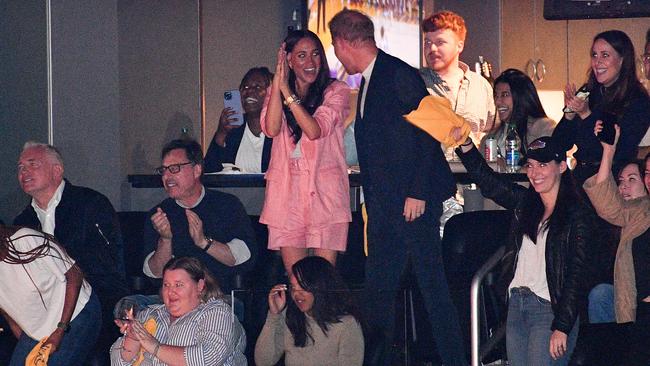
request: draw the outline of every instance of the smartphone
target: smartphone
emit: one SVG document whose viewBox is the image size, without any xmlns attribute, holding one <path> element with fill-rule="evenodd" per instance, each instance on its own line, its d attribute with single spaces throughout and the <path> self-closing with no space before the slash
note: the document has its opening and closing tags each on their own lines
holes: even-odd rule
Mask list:
<svg viewBox="0 0 650 366">
<path fill-rule="evenodd" d="M 601 119 L 603 123 L 603 127 L 602 131 L 598 135 L 598 139 L 601 141 L 606 143 L 610 145 L 614 145 L 615 135 L 615 130 L 614 126 L 616 122 L 616 118 L 614 115 L 606 113 L 602 117 Z"/>
<path fill-rule="evenodd" d="M 233 90 L 229 90 L 224 92 L 224 108 L 230 107 L 236 113 L 231 117 L 236 120 L 232 122 L 231 121 L 230 125 L 241 126 L 244 122 L 240 91 L 237 89 Z"/>
</svg>

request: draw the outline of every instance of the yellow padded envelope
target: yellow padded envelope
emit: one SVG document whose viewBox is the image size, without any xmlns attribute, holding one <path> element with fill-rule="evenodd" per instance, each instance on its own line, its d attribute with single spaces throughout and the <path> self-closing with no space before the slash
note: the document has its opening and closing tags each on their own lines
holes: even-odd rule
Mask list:
<svg viewBox="0 0 650 366">
<path fill-rule="evenodd" d="M 450 102 L 446 98 L 437 96 L 430 95 L 423 98 L 420 103 L 417 109 L 404 116 L 407 121 L 426 132 L 446 147 L 455 147 L 464 142 L 471 132 L 471 128 L 468 122 L 462 117 L 458 115 L 452 110 Z M 454 139 L 451 132 L 460 127 L 460 135 L 458 140 Z"/>
</svg>

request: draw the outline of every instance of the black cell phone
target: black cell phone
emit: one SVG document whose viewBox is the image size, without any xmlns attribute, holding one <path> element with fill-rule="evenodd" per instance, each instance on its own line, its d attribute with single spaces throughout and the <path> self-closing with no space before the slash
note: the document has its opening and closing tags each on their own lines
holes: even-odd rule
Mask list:
<svg viewBox="0 0 650 366">
<path fill-rule="evenodd" d="M 597 135 L 599 140 L 606 143 L 610 145 L 614 145 L 615 135 L 615 128 L 614 126 L 616 122 L 616 117 L 611 114 L 604 114 L 600 119 L 603 123 L 603 128 L 601 132 Z"/>
</svg>

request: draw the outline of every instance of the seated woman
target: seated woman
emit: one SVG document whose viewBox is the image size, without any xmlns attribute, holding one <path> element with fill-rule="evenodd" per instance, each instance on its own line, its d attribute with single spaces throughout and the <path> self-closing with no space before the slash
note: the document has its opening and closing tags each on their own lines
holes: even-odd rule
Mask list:
<svg viewBox="0 0 650 366">
<path fill-rule="evenodd" d="M 269 311 L 266 322 L 258 339 L 255 349 L 255 362 L 258 366 L 275 365 L 284 353 L 286 366 L 335 365 L 350 366 L 363 364 L 364 340 L 358 315 L 349 291 L 332 265 L 322 257 L 314 256 L 305 258 L 293 264 L 290 289 L 292 301 L 287 305 L 286 293 L 288 289 L 286 285 L 280 284 L 273 287 L 269 295 Z"/>
<path fill-rule="evenodd" d="M 495 138 L 500 156 L 505 157 L 505 141 L 509 128 L 514 128 L 517 132 L 522 141 L 520 149 L 521 156 L 524 157 L 528 143 L 542 136 L 550 136 L 553 132 L 556 122 L 547 117 L 540 100 L 536 89 L 531 79 L 521 71 L 514 69 L 507 69 L 496 78 L 494 90 L 494 100 L 500 123 L 496 129 L 483 137 L 481 149 L 483 153 L 485 140 L 489 138 Z"/>
<path fill-rule="evenodd" d="M 164 304 L 150 306 L 139 312 L 136 319 L 128 317 L 129 324 L 121 330 L 125 333 L 111 346 L 111 365 L 131 365 L 137 362 L 142 365 L 247 365 L 244 353 L 246 342 L 244 331 L 240 323 L 232 314 L 230 306 L 223 301 L 221 292 L 216 282 L 202 263 L 198 259 L 187 257 L 171 258 L 163 270 L 163 284 L 161 294 Z M 143 359 L 139 358 L 141 348 L 143 352 Z"/>
<path fill-rule="evenodd" d="M 48 366 L 81 365 L 92 349 L 98 336 L 101 313 L 99 301 L 73 259 L 69 257 L 63 248 L 49 235 L 28 228 L 7 227 L 0 224 L 0 312 L 5 318 L 18 342 L 15 348 L 9 366 L 23 366 L 30 351 L 40 348 L 46 353 L 49 348 Z"/>
<path fill-rule="evenodd" d="M 584 188 L 599 216 L 611 223 L 621 227 L 621 234 L 614 267 L 615 311 L 616 319 L 618 323 L 634 322 L 630 341 L 631 349 L 627 354 L 629 358 L 623 365 L 649 365 L 650 358 L 650 285 L 650 199 L 647 195 L 626 201 L 618 194 L 611 170 L 615 155 L 616 145 L 620 136 L 620 128 L 616 126 L 615 140 L 613 145 L 601 142 L 603 153 L 598 173 L 584 182 Z M 599 132 L 600 124 L 596 124 L 595 132 Z"/>
<path fill-rule="evenodd" d="M 526 188 L 501 177 L 490 168 L 469 139 L 456 150 L 472 179 L 477 182 L 484 196 L 492 199 L 503 207 L 514 210 L 509 239 L 505 242 L 506 250 L 501 262 L 502 268 L 500 279 L 503 294 L 509 296 L 508 303 L 506 338 L 508 360 L 513 365 L 567 365 L 574 346 L 578 330 L 578 308 L 584 297 L 583 285 L 587 243 L 591 240 L 591 230 L 595 217 L 590 209 L 580 199 L 565 161 L 567 153 L 549 136 L 536 139 L 528 145 L 528 154 L 525 166 L 531 187 Z"/>
<path fill-rule="evenodd" d="M 245 123 L 240 126 L 232 124 L 235 111 L 228 107 L 223 109 L 220 116 L 217 130 L 214 135 L 204 159 L 204 167 L 206 172 L 217 172 L 222 171 L 223 167 L 222 163 L 232 163 L 244 172 L 251 173 L 261 173 L 266 172 L 269 163 L 272 143 L 272 139 L 263 134 L 260 123 L 260 114 L 265 97 L 273 76 L 267 67 L 255 67 L 247 71 L 243 78 L 239 87 L 244 114 Z"/>
<path fill-rule="evenodd" d="M 616 226 L 612 226 L 615 230 L 615 240 L 607 241 L 614 244 L 601 253 L 597 253 L 598 265 L 602 267 L 597 273 L 604 275 L 600 283 L 593 288 L 589 293 L 588 310 L 590 323 L 602 323 L 615 322 L 613 276 L 614 264 L 614 260 L 616 253 L 616 248 L 620 239 L 620 228 Z M 618 192 L 623 199 L 627 201 L 647 196 L 648 192 L 644 184 L 645 166 L 643 161 L 634 160 L 622 165 L 623 167 L 618 175 Z"/>
</svg>

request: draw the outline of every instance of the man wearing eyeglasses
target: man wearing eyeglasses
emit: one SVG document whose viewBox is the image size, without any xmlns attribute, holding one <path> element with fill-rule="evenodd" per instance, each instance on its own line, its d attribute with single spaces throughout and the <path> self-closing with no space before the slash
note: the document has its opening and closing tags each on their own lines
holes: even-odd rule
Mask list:
<svg viewBox="0 0 650 366">
<path fill-rule="evenodd" d="M 164 188 L 169 197 L 150 211 L 150 220 L 146 220 L 144 232 L 144 253 L 150 253 L 144 260 L 143 271 L 148 277 L 161 278 L 163 266 L 173 257 L 184 256 L 196 257 L 201 260 L 218 280 L 221 288 L 226 292 L 233 288 L 233 275 L 246 271 L 252 267 L 256 255 L 254 233 L 249 219 L 242 204 L 235 196 L 214 190 L 206 190 L 201 181 L 203 170 L 203 157 L 200 145 L 194 140 L 172 140 L 162 150 L 162 166 L 156 169 L 156 173 L 161 175 Z"/>
<path fill-rule="evenodd" d="M 106 196 L 92 189 L 71 184 L 64 176 L 64 165 L 62 156 L 56 148 L 50 145 L 30 141 L 25 144 L 17 165 L 17 177 L 22 190 L 31 197 L 31 202 L 14 220 L 13 224 L 39 230 L 52 235 L 64 246 L 67 252 L 77 263 L 100 300 L 104 322 L 96 348 L 104 354 L 106 350 L 119 334 L 115 331 L 111 320 L 113 307 L 117 301 L 128 293 L 124 263 L 122 238 L 118 220 L 114 208 Z"/>
</svg>

